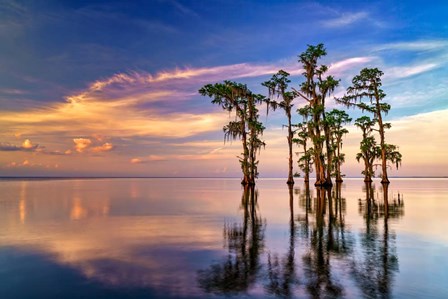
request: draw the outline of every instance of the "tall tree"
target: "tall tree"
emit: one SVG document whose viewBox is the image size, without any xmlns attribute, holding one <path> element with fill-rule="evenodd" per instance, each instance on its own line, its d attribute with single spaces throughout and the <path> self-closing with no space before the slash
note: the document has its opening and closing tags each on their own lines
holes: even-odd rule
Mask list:
<svg viewBox="0 0 448 299">
<path fill-rule="evenodd" d="M 307 106 L 309 106 L 309 114 L 310 118 L 309 125 L 309 133 L 313 144 L 314 160 L 316 175 L 316 186 L 332 186 L 329 165 L 332 159 L 332 155 L 330 139 L 330 132 L 329 127 L 325 122 L 325 106 L 326 100 L 333 92 L 340 82 L 332 76 L 324 76 L 328 69 L 326 65 L 318 64 L 318 60 L 327 54 L 323 44 L 319 44 L 316 46 L 308 45 L 307 50 L 299 55 L 299 61 L 302 65 L 304 70 L 303 75 L 306 79 L 300 86 L 300 90 L 293 89 L 295 93 L 295 96 L 299 96 L 307 101 Z M 327 152 L 327 161 L 325 161 L 325 149 Z"/>
<path fill-rule="evenodd" d="M 254 185 L 258 174 L 258 167 L 257 152 L 266 145 L 260 138 L 265 128 L 258 120 L 258 110 L 256 105 L 266 100 L 264 96 L 252 93 L 244 84 L 238 83 L 231 81 L 224 81 L 224 83 L 207 84 L 199 90 L 200 95 L 211 97 L 213 104 L 220 105 L 223 109 L 229 112 L 235 111 L 235 120 L 228 123 L 223 128 L 225 140 L 236 139 L 241 139 L 243 148 L 242 157 L 239 158 L 243 174 L 242 185 Z"/>
<path fill-rule="evenodd" d="M 249 93 L 247 96 L 247 103 L 248 111 L 247 126 L 249 134 L 249 167 L 250 171 L 249 176 L 249 185 L 255 185 L 255 179 L 258 178 L 258 165 L 257 154 L 261 149 L 265 147 L 265 142 L 260 139 L 261 134 L 262 135 L 265 128 L 262 123 L 258 120 L 259 118 L 258 110 L 256 105 L 265 102 L 270 103 L 263 95 L 255 94 L 249 91 Z"/>
<path fill-rule="evenodd" d="M 375 159 L 380 156 L 381 149 L 377 144 L 375 138 L 372 134 L 373 128 L 375 124 L 375 121 L 370 119 L 371 118 L 367 116 L 363 116 L 355 120 L 355 125 L 361 129 L 362 133 L 362 139 L 360 143 L 360 151 L 355 158 L 360 162 L 362 158 L 364 165 L 364 171 L 361 173 L 364 174 L 364 182 L 368 183 L 372 182 L 372 177 L 373 179 L 375 173 L 373 168 Z"/>
<path fill-rule="evenodd" d="M 386 95 L 381 88 L 382 84 L 381 77 L 384 73 L 377 68 L 365 68 L 360 71 L 360 74 L 355 76 L 352 81 L 352 86 L 348 87 L 345 96 L 336 100 L 339 102 L 347 106 L 355 106 L 363 110 L 373 113 L 375 122 L 378 124 L 378 131 L 380 138 L 381 160 L 382 178 L 381 183 L 387 184 L 390 182 L 388 178 L 387 171 L 388 150 L 392 152 L 398 152 L 396 146 L 386 144 L 385 137 L 385 130 L 390 129 L 391 125 L 390 123 L 385 123 L 383 119 L 384 115 L 387 115 L 391 107 L 388 103 L 383 102 Z M 401 160 L 401 155 L 393 154 L 393 161 Z M 362 99 L 369 99 L 368 103 L 363 102 Z"/>
<path fill-rule="evenodd" d="M 287 184 L 292 185 L 294 184 L 293 173 L 293 154 L 292 147 L 294 134 L 294 130 L 292 129 L 291 114 L 292 107 L 294 106 L 292 103 L 295 97 L 293 92 L 288 90 L 288 84 L 291 82 L 289 78 L 290 74 L 280 69 L 270 80 L 261 84 L 267 87 L 269 92 L 269 97 L 272 101 L 274 97 L 280 102 L 272 102 L 271 106 L 280 108 L 284 110 L 287 118 L 287 125 L 283 126 L 287 128 L 288 132 L 287 138 L 289 154 L 288 165 L 288 175 Z"/>
</svg>

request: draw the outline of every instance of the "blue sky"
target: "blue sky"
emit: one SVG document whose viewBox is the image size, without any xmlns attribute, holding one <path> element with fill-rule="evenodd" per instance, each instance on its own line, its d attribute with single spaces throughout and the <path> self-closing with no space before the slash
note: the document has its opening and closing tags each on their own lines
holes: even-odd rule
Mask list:
<svg viewBox="0 0 448 299">
<path fill-rule="evenodd" d="M 297 55 L 306 49 L 307 44 L 325 43 L 328 54 L 323 61 L 342 82 L 335 95 L 342 95 L 350 80 L 362 67 L 378 67 L 384 71 L 384 89 L 392 106 L 388 119 L 397 130 L 391 129 L 391 142 L 399 144 L 405 155 L 403 168 L 398 175 L 429 175 L 448 175 L 443 169 L 448 165 L 448 158 L 440 150 L 446 143 L 446 120 L 448 105 L 448 22 L 448 2 L 391 1 L 159 1 L 0 1 L 0 123 L 3 129 L 0 133 L 0 175 L 92 175 L 239 176 L 239 170 L 235 156 L 240 152 L 238 144 L 223 145 L 221 129 L 228 117 L 196 93 L 200 85 L 232 79 L 246 83 L 256 92 L 267 93 L 260 84 L 278 69 L 283 68 L 295 74 L 292 85 L 300 83 L 300 66 L 297 62 Z M 276 112 L 265 120 L 267 149 L 261 158 L 265 165 L 261 176 L 282 176 L 286 168 L 286 141 L 281 130 L 282 114 Z M 354 127 L 347 140 L 349 153 L 356 152 L 358 137 Z M 347 162 L 347 175 L 357 175 L 361 171 L 354 158 Z M 426 157 L 417 151 L 422 142 L 429 143 Z M 427 139 L 408 138 L 423 134 Z"/>
</svg>

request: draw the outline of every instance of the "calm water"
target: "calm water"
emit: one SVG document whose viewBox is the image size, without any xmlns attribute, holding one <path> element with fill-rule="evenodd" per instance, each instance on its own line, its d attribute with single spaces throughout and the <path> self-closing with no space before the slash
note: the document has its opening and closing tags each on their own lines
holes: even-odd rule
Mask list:
<svg viewBox="0 0 448 299">
<path fill-rule="evenodd" d="M 238 297 L 361 298 L 448 298 L 448 179 L 394 179 L 386 193 L 378 182 L 369 189 L 361 180 L 347 179 L 341 187 L 328 192 L 306 187 L 300 179 L 291 191 L 283 180 L 259 180 L 256 190 L 244 190 L 236 179 L 97 179 L 87 180 L 0 180 L 0 298 L 181 298 Z"/>
</svg>

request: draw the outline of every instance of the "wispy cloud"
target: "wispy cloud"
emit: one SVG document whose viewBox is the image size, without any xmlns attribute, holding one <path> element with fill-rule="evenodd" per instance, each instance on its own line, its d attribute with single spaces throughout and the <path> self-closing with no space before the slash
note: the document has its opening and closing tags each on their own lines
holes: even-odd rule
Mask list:
<svg viewBox="0 0 448 299">
<path fill-rule="evenodd" d="M 12 134 L 64 134 L 73 136 L 99 134 L 115 136 L 128 136 L 143 135 L 173 137 L 183 137 L 214 130 L 224 123 L 226 116 L 221 113 L 213 113 L 201 111 L 189 112 L 187 108 L 180 112 L 177 106 L 180 102 L 198 96 L 197 91 L 201 85 L 226 79 L 248 78 L 274 74 L 280 67 L 297 75 L 301 70 L 288 69 L 283 66 L 269 65 L 236 64 L 232 65 L 203 68 L 186 68 L 160 72 L 156 74 L 141 72 L 120 73 L 104 79 L 95 81 L 89 85 L 87 89 L 67 96 L 65 102 L 53 104 L 45 107 L 20 111 L 8 111 L 0 112 L 0 123 L 4 129 Z M 169 111 L 163 110 L 163 107 L 174 107 Z M 181 130 L 178 124 L 183 124 Z"/>
<path fill-rule="evenodd" d="M 129 162 L 133 164 L 144 164 L 161 161 L 180 161 L 211 160 L 217 160 L 230 159 L 235 157 L 235 150 L 240 150 L 240 146 L 237 141 L 235 144 L 226 144 L 222 141 L 210 140 L 205 140 L 203 141 L 190 142 L 168 143 L 167 142 L 166 147 L 171 149 L 171 150 L 148 155 L 146 156 L 132 158 Z"/>
<path fill-rule="evenodd" d="M 356 67 L 364 65 L 376 59 L 377 59 L 377 57 L 371 56 L 366 56 L 364 57 L 356 57 L 350 58 L 333 63 L 329 65 L 329 73 L 333 74 L 334 75 L 339 75 L 346 71 L 355 69 Z"/>
<path fill-rule="evenodd" d="M 27 94 L 27 91 L 18 89 L 4 88 L 0 88 L 0 94 L 13 95 L 22 95 Z"/>
<path fill-rule="evenodd" d="M 436 68 L 440 67 L 440 65 L 435 63 L 425 63 L 427 64 L 422 64 L 411 66 L 390 67 L 385 70 L 385 79 L 390 78 L 403 78 L 412 76 L 427 72 Z"/>
<path fill-rule="evenodd" d="M 96 146 L 92 148 L 92 152 L 95 153 L 108 152 L 114 149 L 114 145 L 111 143 L 105 143 L 99 146 Z"/>
<path fill-rule="evenodd" d="M 426 83 L 420 82 L 420 84 L 416 84 L 411 80 L 405 84 L 401 85 L 400 92 L 396 94 L 391 95 L 388 101 L 394 108 L 411 107 L 416 107 L 420 106 L 425 107 L 431 106 L 430 107 L 442 106 L 441 104 L 446 102 L 448 95 L 448 80 L 442 80 L 439 82 L 432 82 Z M 422 85 L 427 88 L 421 88 Z"/>
<path fill-rule="evenodd" d="M 326 27 L 334 28 L 347 26 L 359 21 L 368 17 L 368 13 L 366 12 L 357 12 L 353 13 L 342 13 L 339 17 L 323 21 L 322 24 Z"/>
<path fill-rule="evenodd" d="M 430 51 L 444 49 L 448 48 L 448 41 L 444 40 L 416 40 L 418 41 L 399 42 L 380 45 L 375 47 L 374 51 L 396 50 L 401 51 Z"/>
<path fill-rule="evenodd" d="M 199 15 L 193 10 L 182 4 L 178 1 L 174 0 L 170 0 L 169 3 L 174 7 L 181 13 L 189 17 L 199 17 Z"/>
<path fill-rule="evenodd" d="M 45 169 L 52 168 L 59 168 L 59 164 L 53 164 L 35 163 L 31 162 L 27 159 L 26 159 L 21 162 L 16 162 L 14 161 L 6 164 L 6 168 L 47 168 Z"/>
<path fill-rule="evenodd" d="M 50 141 L 51 148 L 40 146 L 38 153 L 50 156 L 88 155 L 109 152 L 117 148 L 117 152 L 123 149 L 120 145 L 107 140 L 106 136 L 132 144 L 134 138 L 157 138 L 165 144 L 170 144 L 169 139 L 178 138 L 186 138 L 214 131 L 219 131 L 228 120 L 229 115 L 210 105 L 197 106 L 196 102 L 200 100 L 197 91 L 203 84 L 217 82 L 227 79 L 241 79 L 272 75 L 282 68 L 296 76 L 303 71 L 286 60 L 280 63 L 266 64 L 253 64 L 245 63 L 212 67 L 192 68 L 178 68 L 153 74 L 146 72 L 135 72 L 119 73 L 93 82 L 84 89 L 66 96 L 64 101 L 37 108 L 24 109 L 20 111 L 0 111 L 0 124 L 7 136 L 38 136 Z M 144 156 L 135 157 L 134 164 L 160 160 L 156 155 L 171 155 L 166 159 L 181 160 L 209 160 L 212 154 L 216 157 L 233 156 L 226 148 L 222 149 L 223 142 L 216 144 L 201 144 L 196 152 L 186 151 L 181 154 L 177 151 L 158 153 L 150 157 Z M 337 74 L 345 72 L 356 66 L 372 60 L 372 57 L 352 57 L 330 65 L 330 71 Z M 18 151 L 30 151 L 28 149 L 4 143 L 1 150 Z M 194 148 L 191 144 L 182 148 Z M 178 143 L 172 146 L 179 147 Z"/>
<path fill-rule="evenodd" d="M 217 80 L 245 78 L 258 77 L 276 73 L 280 69 L 284 69 L 293 75 L 300 74 L 302 71 L 296 67 L 292 67 L 287 65 L 271 64 L 258 64 L 260 65 L 245 63 L 221 66 L 198 68 L 178 68 L 168 71 L 162 71 L 154 75 L 149 73 L 143 72 L 118 73 L 108 78 L 96 81 L 89 86 L 89 91 L 99 91 L 103 90 L 107 87 L 115 85 L 152 85 L 158 83 L 163 86 L 165 82 L 183 80 L 181 81 L 189 80 L 185 83 L 195 84 Z"/>
</svg>

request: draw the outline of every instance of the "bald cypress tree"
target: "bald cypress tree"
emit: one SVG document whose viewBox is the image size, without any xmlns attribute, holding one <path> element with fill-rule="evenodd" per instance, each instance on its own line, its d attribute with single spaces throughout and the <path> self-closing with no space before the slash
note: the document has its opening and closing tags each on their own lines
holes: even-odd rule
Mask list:
<svg viewBox="0 0 448 299">
<path fill-rule="evenodd" d="M 332 175 L 336 178 L 336 182 L 341 182 L 343 181 L 342 177 L 341 166 L 345 161 L 345 155 L 346 154 L 342 153 L 343 137 L 349 132 L 343 125 L 350 123 L 352 119 L 349 116 L 345 111 L 340 110 L 336 109 L 332 109 L 326 116 L 326 123 L 329 128 L 330 132 L 330 138 L 331 146 L 332 158 L 330 166 L 332 171 Z"/>
<path fill-rule="evenodd" d="M 235 120 L 231 121 L 223 127 L 225 141 L 233 139 L 240 139 L 242 143 L 243 151 L 239 159 L 243 175 L 243 179 L 241 183 L 244 185 L 255 185 L 255 180 L 258 176 L 258 165 L 257 154 L 261 148 L 266 145 L 260 138 L 265 128 L 262 123 L 258 120 L 259 115 L 257 105 L 263 102 L 268 102 L 264 96 L 254 93 L 248 89 L 246 85 L 230 81 L 224 81 L 224 83 L 207 84 L 199 90 L 199 94 L 212 98 L 212 103 L 220 106 L 225 110 L 229 112 L 235 112 Z"/>
<path fill-rule="evenodd" d="M 360 143 L 360 152 L 356 156 L 357 161 L 359 162 L 362 160 L 364 163 L 364 171 L 361 173 L 364 174 L 364 182 L 368 183 L 372 182 L 372 178 L 374 177 L 375 173 L 373 168 L 375 159 L 380 156 L 381 149 L 377 144 L 375 138 L 372 134 L 374 129 L 375 121 L 370 119 L 371 118 L 367 116 L 363 116 L 355 120 L 355 126 L 361 129 L 362 133 L 362 139 Z"/>
<path fill-rule="evenodd" d="M 393 161 L 398 167 L 401 160 L 401 155 L 398 151 L 396 145 L 387 144 L 385 140 L 385 134 L 386 130 L 391 128 L 391 124 L 384 122 L 384 116 L 388 113 L 391 108 L 390 104 L 383 102 L 386 95 L 381 88 L 382 84 L 381 78 L 384 73 L 377 68 L 365 68 L 360 71 L 360 74 L 355 76 L 352 81 L 352 86 L 348 87 L 345 96 L 336 100 L 339 102 L 349 107 L 352 106 L 357 107 L 363 111 L 367 111 L 373 114 L 374 120 L 378 127 L 375 131 L 379 133 L 380 140 L 381 162 L 382 178 L 381 183 L 386 184 L 390 182 L 388 178 L 387 169 L 387 161 Z"/>
<path fill-rule="evenodd" d="M 299 55 L 299 61 L 302 65 L 304 70 L 303 75 L 306 79 L 301 84 L 299 90 L 294 89 L 295 95 L 307 101 L 309 121 L 308 122 L 308 132 L 313 144 L 313 155 L 314 167 L 316 174 L 315 186 L 331 186 L 331 168 L 332 155 L 329 125 L 325 122 L 326 116 L 325 109 L 326 101 L 340 82 L 332 76 L 326 76 L 328 69 L 327 65 L 319 64 L 319 60 L 327 54 L 323 44 L 319 44 L 316 46 L 308 45 L 307 50 Z"/>
<path fill-rule="evenodd" d="M 295 97 L 293 92 L 288 90 L 288 84 L 291 82 L 289 78 L 290 74 L 282 70 L 280 70 L 268 81 L 261 84 L 268 88 L 269 93 L 269 97 L 271 100 L 270 106 L 275 109 L 280 108 L 284 111 L 287 118 L 287 124 L 283 126 L 287 128 L 288 154 L 288 175 L 287 184 L 292 185 L 294 184 L 293 173 L 293 152 L 292 147 L 294 135 L 293 125 L 291 120 L 292 114 L 293 101 Z"/>
<path fill-rule="evenodd" d="M 298 162 L 298 166 L 300 170 L 304 173 L 304 180 L 307 184 L 309 181 L 309 176 L 313 169 L 312 167 L 313 159 L 313 149 L 310 145 L 309 136 L 307 127 L 306 123 L 300 123 L 294 126 L 298 129 L 296 129 L 296 136 L 293 140 L 293 143 L 297 144 L 302 150 L 296 153 L 299 157 Z"/>
</svg>

